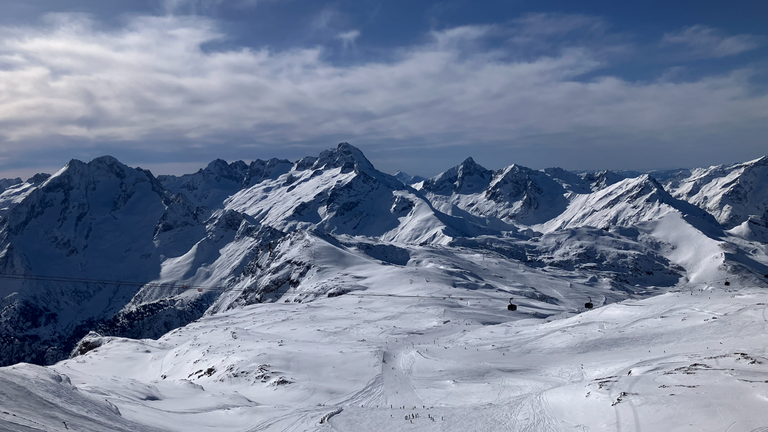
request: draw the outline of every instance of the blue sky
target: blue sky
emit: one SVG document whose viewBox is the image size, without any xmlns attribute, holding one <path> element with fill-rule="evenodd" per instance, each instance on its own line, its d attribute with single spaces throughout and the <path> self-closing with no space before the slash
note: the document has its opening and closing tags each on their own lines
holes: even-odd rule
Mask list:
<svg viewBox="0 0 768 432">
<path fill-rule="evenodd" d="M 152 0 L 127 1 L 107 0 L 3 0 L 0 7 L 0 178 L 58 169 L 71 158 L 86 160 L 109 153 L 129 165 L 147 167 L 157 174 L 191 172 L 217 157 L 229 160 L 278 157 L 296 159 L 347 141 L 361 148 L 379 169 L 430 176 L 471 157 L 491 169 L 517 163 L 535 168 L 561 166 L 567 169 L 655 169 L 700 166 L 749 160 L 768 153 L 768 3 L 761 1 L 497 1 L 475 2 L 466 1 Z"/>
</svg>

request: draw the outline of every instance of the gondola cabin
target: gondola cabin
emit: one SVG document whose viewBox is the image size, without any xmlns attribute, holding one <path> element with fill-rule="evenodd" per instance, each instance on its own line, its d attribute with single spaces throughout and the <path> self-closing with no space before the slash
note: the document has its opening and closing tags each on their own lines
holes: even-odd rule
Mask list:
<svg viewBox="0 0 768 432">
<path fill-rule="evenodd" d="M 729 281 L 725 281 L 724 284 L 726 286 L 730 286 L 730 282 Z"/>
<path fill-rule="evenodd" d="M 588 309 L 592 309 L 594 305 L 593 304 L 591 301 L 591 296 L 586 304 L 585 302 L 585 308 Z"/>
<path fill-rule="evenodd" d="M 511 297 L 510 302 L 507 307 L 508 309 L 508 311 L 516 311 L 518 306 L 512 303 L 512 299 Z"/>
</svg>

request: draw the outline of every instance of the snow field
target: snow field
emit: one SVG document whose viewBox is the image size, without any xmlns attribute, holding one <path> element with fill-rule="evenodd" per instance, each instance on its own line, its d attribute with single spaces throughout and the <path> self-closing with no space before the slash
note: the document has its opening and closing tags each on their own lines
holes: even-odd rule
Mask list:
<svg viewBox="0 0 768 432">
<path fill-rule="evenodd" d="M 154 341 L 115 340 L 87 354 L 51 367 L 54 372 L 68 376 L 81 392 L 96 401 L 105 399 L 119 408 L 123 420 L 167 430 L 431 430 L 454 431 L 479 430 L 716 430 L 749 431 L 768 423 L 768 414 L 762 407 L 768 400 L 767 309 L 768 293 L 758 288 L 701 285 L 638 301 L 628 300 L 564 318 L 533 319 L 506 311 L 503 304 L 474 306 L 451 300 L 345 296 L 319 300 L 307 304 L 283 303 L 250 306 L 204 318 Z M 341 408 L 322 424 L 319 420 Z M 404 416 L 417 413 L 420 417 L 406 420 Z"/>
</svg>

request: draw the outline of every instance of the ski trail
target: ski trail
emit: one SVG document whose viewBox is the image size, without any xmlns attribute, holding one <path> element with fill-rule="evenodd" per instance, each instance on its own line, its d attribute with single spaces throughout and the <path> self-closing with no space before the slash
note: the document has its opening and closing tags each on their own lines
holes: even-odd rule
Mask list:
<svg viewBox="0 0 768 432">
<path fill-rule="evenodd" d="M 367 383 L 365 387 L 340 403 L 336 404 L 341 407 L 349 405 L 365 407 L 369 407 L 383 405 L 385 401 L 383 397 L 383 381 L 382 374 L 378 374 Z"/>
<path fill-rule="evenodd" d="M 317 409 L 313 409 L 309 410 L 305 409 L 298 412 L 290 412 L 286 410 L 287 414 L 275 416 L 250 429 L 246 429 L 246 432 L 275 431 L 290 432 L 317 430 L 320 419 L 330 410 L 326 407 L 321 411 Z"/>
<path fill-rule="evenodd" d="M 414 406 L 423 406 L 421 398 L 416 394 L 411 381 L 411 372 L 410 368 L 413 364 L 413 360 L 411 356 L 416 353 L 412 351 L 399 350 L 390 352 L 388 351 L 384 352 L 383 356 L 381 376 L 386 398 L 385 403 L 394 407 L 404 406 L 408 409 Z"/>
</svg>

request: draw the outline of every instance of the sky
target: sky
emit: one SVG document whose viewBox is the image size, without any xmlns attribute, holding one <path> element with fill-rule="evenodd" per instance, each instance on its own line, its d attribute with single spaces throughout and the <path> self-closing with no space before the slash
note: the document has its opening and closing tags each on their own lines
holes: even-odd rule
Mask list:
<svg viewBox="0 0 768 432">
<path fill-rule="evenodd" d="M 73 158 L 87 161 L 106 154 L 161 175 L 193 172 L 217 157 L 230 161 L 277 158 L 297 159 L 348 142 L 360 148 L 379 170 L 432 177 L 469 157 L 494 170 L 515 163 L 534 168 L 649 170 L 733 163 L 755 159 L 768 153 L 768 2 L 755 0 L 707 1 L 524 0 L 472 1 L 370 0 L 0 0 L 0 177 L 28 177 L 37 172 L 54 172 Z"/>
</svg>

